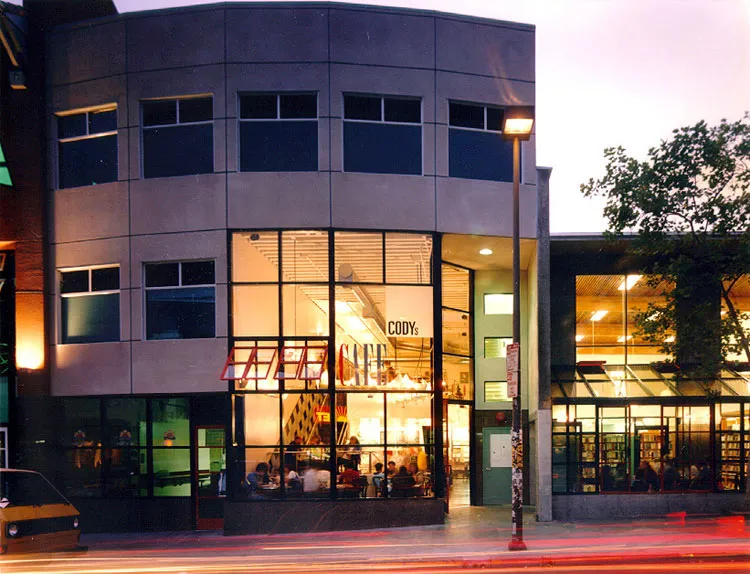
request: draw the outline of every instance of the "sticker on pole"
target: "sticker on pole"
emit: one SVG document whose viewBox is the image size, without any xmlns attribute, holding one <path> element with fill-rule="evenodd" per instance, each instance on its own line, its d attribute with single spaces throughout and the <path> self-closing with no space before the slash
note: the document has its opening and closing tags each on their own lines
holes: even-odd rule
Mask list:
<svg viewBox="0 0 750 574">
<path fill-rule="evenodd" d="M 520 345 L 519 343 L 512 343 L 506 347 L 506 364 L 507 386 L 507 396 L 510 398 L 514 398 L 518 396 L 519 392 L 519 367 Z"/>
</svg>

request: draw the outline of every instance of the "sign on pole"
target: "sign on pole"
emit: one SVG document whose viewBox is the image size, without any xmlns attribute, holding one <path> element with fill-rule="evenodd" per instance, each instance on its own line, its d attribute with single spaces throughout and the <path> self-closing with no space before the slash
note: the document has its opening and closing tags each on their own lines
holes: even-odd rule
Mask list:
<svg viewBox="0 0 750 574">
<path fill-rule="evenodd" d="M 506 347 L 506 364 L 507 386 L 507 394 L 509 398 L 515 398 L 519 393 L 518 383 L 519 377 L 519 367 L 520 345 L 519 343 L 512 343 Z"/>
</svg>

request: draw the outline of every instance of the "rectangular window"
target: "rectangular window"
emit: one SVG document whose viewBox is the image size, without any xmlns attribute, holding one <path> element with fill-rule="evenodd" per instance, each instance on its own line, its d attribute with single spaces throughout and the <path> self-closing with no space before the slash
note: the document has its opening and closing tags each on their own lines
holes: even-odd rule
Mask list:
<svg viewBox="0 0 750 574">
<path fill-rule="evenodd" d="M 145 264 L 146 315 L 146 336 L 147 340 L 162 339 L 208 338 L 215 337 L 215 278 L 214 261 L 193 261 Z"/>
<path fill-rule="evenodd" d="M 484 340 L 484 358 L 491 359 L 506 358 L 507 354 L 507 348 L 512 342 L 512 338 L 506 337 L 507 338 L 486 337 Z"/>
<path fill-rule="evenodd" d="M 401 98 L 355 95 L 344 95 L 344 170 L 348 172 L 379 173 L 422 175 L 422 120 L 421 100 L 417 98 Z"/>
<path fill-rule="evenodd" d="M 61 341 L 64 344 L 120 341 L 120 305 L 119 266 L 110 266 L 60 271 L 61 312 Z"/>
<path fill-rule="evenodd" d="M 240 171 L 255 172 L 300 171 L 318 171 L 318 110 L 317 93 L 299 93 L 295 94 L 253 94 L 239 95 L 239 114 L 240 150 L 239 157 Z"/>
<path fill-rule="evenodd" d="M 506 402 L 511 400 L 507 394 L 507 382 L 503 381 L 486 381 L 484 384 L 484 391 L 485 395 L 484 398 L 485 402 Z"/>
<path fill-rule="evenodd" d="M 502 139 L 503 109 L 495 107 L 473 104 L 450 102 L 449 107 L 449 177 L 508 182 L 512 181 L 512 142 Z"/>
<path fill-rule="evenodd" d="M 190 98 L 142 101 L 142 162 L 144 178 L 179 176 L 209 173 L 213 173 L 213 99 L 210 95 Z"/>
<path fill-rule="evenodd" d="M 513 311 L 513 294 L 484 294 L 484 311 L 485 315 L 512 315 Z"/>
<path fill-rule="evenodd" d="M 91 185 L 116 181 L 118 177 L 117 118 L 116 108 L 112 106 L 93 110 L 61 114 L 57 116 L 58 136 L 58 185 L 60 189 Z"/>
</svg>

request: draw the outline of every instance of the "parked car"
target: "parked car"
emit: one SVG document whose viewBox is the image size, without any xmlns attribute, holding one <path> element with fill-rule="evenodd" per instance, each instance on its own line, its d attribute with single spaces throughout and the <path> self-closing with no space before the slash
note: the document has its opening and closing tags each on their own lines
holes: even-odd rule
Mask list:
<svg viewBox="0 0 750 574">
<path fill-rule="evenodd" d="M 0 468 L 0 554 L 22 552 L 59 551 L 78 548 L 80 533 L 80 513 L 51 483 L 38 472 Z"/>
</svg>

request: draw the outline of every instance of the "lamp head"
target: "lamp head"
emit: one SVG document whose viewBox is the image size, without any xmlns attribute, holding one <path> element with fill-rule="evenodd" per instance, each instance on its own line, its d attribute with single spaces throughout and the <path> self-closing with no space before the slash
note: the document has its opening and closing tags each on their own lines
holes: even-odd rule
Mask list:
<svg viewBox="0 0 750 574">
<path fill-rule="evenodd" d="M 502 134 L 505 139 L 518 139 L 522 141 L 529 140 L 534 124 L 534 108 L 529 106 L 515 106 L 504 109 L 503 119 Z"/>
</svg>

